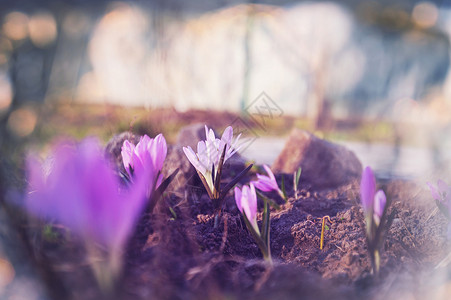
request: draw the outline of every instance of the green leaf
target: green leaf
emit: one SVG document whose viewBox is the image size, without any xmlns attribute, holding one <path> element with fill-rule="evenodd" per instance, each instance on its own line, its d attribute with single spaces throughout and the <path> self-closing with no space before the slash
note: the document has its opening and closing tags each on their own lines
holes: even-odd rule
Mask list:
<svg viewBox="0 0 451 300">
<path fill-rule="evenodd" d="M 296 173 L 296 180 L 295 178 L 296 182 L 296 189 L 298 188 L 299 184 L 299 182 L 301 174 L 302 169 L 303 168 L 299 167 Z"/>
<path fill-rule="evenodd" d="M 327 225 L 325 225 L 325 230 L 329 230 L 329 226 Z"/>
<path fill-rule="evenodd" d="M 171 207 L 169 207 L 169 209 L 175 221 L 177 219 L 177 215 L 173 208 Z"/>
<path fill-rule="evenodd" d="M 266 247 L 267 254 L 270 256 L 270 207 L 269 209 L 268 204 L 265 200 L 264 206 L 263 221 L 262 228 L 263 233 L 264 231 L 264 235 L 262 237 Z"/>
<path fill-rule="evenodd" d="M 268 208 L 268 204 L 266 200 L 267 199 L 263 199 L 264 203 L 264 208 L 262 216 L 262 220 L 261 237 L 264 242 L 265 240 L 265 244 L 266 244 L 267 228 L 267 221 L 268 223 L 267 217 L 269 209 Z"/>
<path fill-rule="evenodd" d="M 253 227 L 245 214 L 244 213 L 242 214 L 247 228 L 251 234 L 258 246 L 262 252 L 262 253 L 266 253 L 266 248 L 265 244 L 260 235 Z"/>
<path fill-rule="evenodd" d="M 149 212 L 152 212 L 154 208 L 166 189 L 173 180 L 178 173 L 179 172 L 179 168 L 177 168 L 173 173 L 166 178 L 152 194 L 151 196 L 151 200 L 149 204 Z M 158 178 L 160 173 L 161 172 L 159 172 L 156 178 Z"/>
<path fill-rule="evenodd" d="M 242 171 L 230 182 L 225 186 L 221 192 L 220 200 L 221 199 L 223 199 L 231 188 L 233 188 L 238 181 L 247 174 L 248 171 L 252 168 L 253 164 L 250 164 L 249 166 Z"/>
</svg>

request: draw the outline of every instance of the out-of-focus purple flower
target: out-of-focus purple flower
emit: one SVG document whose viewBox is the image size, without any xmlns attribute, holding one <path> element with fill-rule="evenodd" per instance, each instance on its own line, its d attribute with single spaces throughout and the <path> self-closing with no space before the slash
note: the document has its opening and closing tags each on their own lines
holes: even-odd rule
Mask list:
<svg viewBox="0 0 451 300">
<path fill-rule="evenodd" d="M 257 181 L 253 181 L 254 186 L 258 189 L 264 192 L 277 191 L 279 191 L 279 188 L 277 182 L 273 173 L 270 168 L 266 165 L 263 165 L 264 168 L 269 176 L 258 174 L 257 175 L 258 180 Z"/>
<path fill-rule="evenodd" d="M 374 198 L 374 212 L 375 218 L 376 216 L 379 221 L 381 217 L 382 217 L 386 203 L 386 197 L 385 193 L 381 190 L 378 190 L 375 195 Z M 379 223 L 379 222 L 380 221 L 376 222 Z"/>
<path fill-rule="evenodd" d="M 374 198 L 376 187 L 375 177 L 371 168 L 370 167 L 366 167 L 363 172 L 362 174 L 360 186 L 360 197 L 363 208 L 365 212 L 365 213 L 371 210 L 372 210 L 373 206 Z"/>
<path fill-rule="evenodd" d="M 368 166 L 363 170 L 360 186 L 360 197 L 363 208 L 366 215 L 372 217 L 378 226 L 384 211 L 386 203 L 386 198 L 385 193 L 381 190 L 376 191 L 376 182 L 375 177 L 371 168 Z"/>
<path fill-rule="evenodd" d="M 99 143 L 94 139 L 86 139 L 77 145 L 71 142 L 62 142 L 53 147 L 52 156 L 53 161 L 51 170 L 46 175 L 37 158 L 30 155 L 27 160 L 28 193 L 26 201 L 26 208 L 32 213 L 40 217 L 56 221 L 68 227 L 76 234 L 82 237 L 87 243 L 94 242 L 102 244 L 112 253 L 120 253 L 133 229 L 145 201 L 146 183 L 149 179 L 144 176 L 132 184 L 129 189 L 123 189 L 104 157 Z"/>
<path fill-rule="evenodd" d="M 162 168 L 165 159 L 167 155 L 167 144 L 163 135 L 159 134 L 153 139 L 146 135 L 142 136 L 136 146 L 127 140 L 124 141 L 121 153 L 124 166 L 129 176 L 134 180 L 134 178 L 140 178 L 144 176 L 151 178 L 147 184 L 147 189 L 148 197 L 152 192 L 156 188 L 161 184 L 162 178 L 162 174 L 158 175 Z M 155 181 L 156 181 L 155 187 L 153 186 Z"/>
<path fill-rule="evenodd" d="M 233 142 L 233 129 L 230 125 L 225 129 L 221 138 L 221 139 L 216 138 L 213 130 L 205 126 L 206 137 L 206 141 L 199 141 L 197 147 L 197 153 L 195 153 L 191 147 L 183 147 L 183 150 L 188 159 L 195 168 L 204 176 L 210 191 L 214 191 L 212 168 L 214 166 L 216 173 L 218 170 L 219 161 L 220 159 L 225 145 L 226 149 L 224 158 L 224 162 L 239 150 L 238 143 L 241 133 Z"/>
<path fill-rule="evenodd" d="M 429 181 L 427 184 L 429 187 L 433 198 L 438 201 L 447 206 L 448 206 L 451 201 L 451 186 L 449 186 L 442 180 L 438 180 L 437 185 L 437 187 L 433 186 Z"/>
<path fill-rule="evenodd" d="M 245 215 L 256 232 L 260 235 L 260 230 L 259 232 L 256 216 L 257 218 L 257 197 L 254 185 L 251 182 L 250 186 L 244 185 L 241 190 L 237 187 L 235 187 L 235 200 L 238 208 L 241 213 Z"/>
</svg>

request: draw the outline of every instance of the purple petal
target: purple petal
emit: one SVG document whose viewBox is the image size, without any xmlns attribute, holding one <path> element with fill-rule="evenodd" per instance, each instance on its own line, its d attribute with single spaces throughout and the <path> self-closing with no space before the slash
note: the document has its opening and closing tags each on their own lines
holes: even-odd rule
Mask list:
<svg viewBox="0 0 451 300">
<path fill-rule="evenodd" d="M 249 195 L 249 205 L 251 216 L 250 214 L 251 219 L 256 221 L 257 209 L 257 198 L 255 188 L 253 184 L 251 182 L 250 186 Z"/>
<path fill-rule="evenodd" d="M 206 137 L 206 141 L 214 141 L 216 138 L 214 132 L 211 128 L 209 129 L 205 124 Z"/>
<path fill-rule="evenodd" d="M 202 174 L 205 174 L 206 170 L 211 170 L 211 161 L 208 155 L 207 151 L 207 147 L 206 142 L 202 141 L 199 141 L 197 147 L 197 157 L 199 162 L 201 166 L 201 169 L 198 170 L 201 171 Z"/>
<path fill-rule="evenodd" d="M 126 140 L 125 140 L 122 147 L 121 152 L 124 168 L 128 171 L 129 170 L 129 166 L 132 166 L 133 168 L 132 158 L 133 152 L 134 154 L 135 145 L 133 145 L 130 141 Z"/>
<path fill-rule="evenodd" d="M 374 175 L 370 167 L 369 166 L 364 169 L 362 175 L 360 187 L 360 196 L 362 205 L 366 215 L 372 211 L 376 184 Z"/>
<path fill-rule="evenodd" d="M 165 159 L 167 155 L 167 144 L 165 139 L 163 135 L 159 133 L 152 142 L 149 149 L 150 155 L 151 155 L 155 171 L 161 171 Z"/>
<path fill-rule="evenodd" d="M 262 166 L 264 167 L 269 176 L 269 177 L 264 175 L 258 174 L 257 175 L 258 181 L 255 182 L 255 187 L 264 192 L 275 191 L 279 190 L 279 188 L 276 180 L 274 175 L 270 169 L 267 165 Z"/>
<path fill-rule="evenodd" d="M 245 215 L 256 232 L 259 233 L 259 231 L 256 217 L 257 213 L 257 198 L 254 186 L 251 183 L 250 188 L 247 185 L 243 186 L 241 191 L 237 186 L 235 189 L 235 199 L 237 206 L 241 213 Z"/>
<path fill-rule="evenodd" d="M 269 165 L 268 167 L 265 163 L 263 166 L 265 170 L 269 176 L 270 179 L 274 181 L 276 181 L 275 177 L 273 173 L 269 167 Z"/>
<path fill-rule="evenodd" d="M 243 212 L 242 209 L 241 199 L 242 197 L 242 193 L 239 187 L 235 187 L 234 191 L 235 199 L 236 204 L 238 208 L 241 213 Z"/>
<path fill-rule="evenodd" d="M 378 190 L 374 197 L 374 214 L 380 219 L 382 216 L 386 203 L 386 198 L 385 194 L 382 190 Z"/>
<path fill-rule="evenodd" d="M 228 126 L 224 131 L 222 136 L 221 139 L 224 143 L 228 145 L 228 149 L 231 145 L 233 134 L 233 128 L 230 126 Z"/>
<path fill-rule="evenodd" d="M 440 195 L 435 187 L 429 182 L 427 182 L 427 184 L 431 192 L 431 194 L 434 200 L 441 201 L 441 199 Z"/>
<path fill-rule="evenodd" d="M 253 181 L 254 184 L 256 188 L 264 192 L 269 192 L 277 189 L 278 188 L 274 189 L 274 186 L 271 180 L 267 177 L 266 176 L 257 174 L 258 180 L 259 181 Z"/>
<path fill-rule="evenodd" d="M 249 187 L 246 185 L 245 184 L 242 188 L 241 201 L 241 206 L 244 214 L 248 217 L 249 221 L 251 221 L 251 211 L 249 205 Z"/>
<path fill-rule="evenodd" d="M 123 246 L 128 237 L 145 200 L 143 196 L 143 182 L 149 179 L 145 177 L 136 181 L 141 185 L 134 184 L 131 190 L 123 190 L 123 194 L 119 193 L 120 185 L 117 178 L 113 173 L 104 157 L 99 143 L 92 139 L 83 140 L 77 149 L 67 144 L 60 144 L 53 148 L 54 158 L 54 166 L 49 175 L 47 182 L 39 178 L 39 170 L 36 162 L 32 158 L 28 165 L 29 170 L 28 175 L 32 185 L 28 188 L 34 191 L 27 196 L 28 209 L 39 216 L 52 218 L 72 229 L 72 231 L 88 241 L 96 241 L 104 245 L 111 251 L 116 251 Z M 38 211 L 34 209 L 38 204 L 40 208 Z"/>
<path fill-rule="evenodd" d="M 190 162 L 200 173 L 204 174 L 206 170 L 205 169 L 205 168 L 199 160 L 198 158 L 190 146 L 186 147 L 183 147 L 183 150 L 186 156 Z"/>
</svg>

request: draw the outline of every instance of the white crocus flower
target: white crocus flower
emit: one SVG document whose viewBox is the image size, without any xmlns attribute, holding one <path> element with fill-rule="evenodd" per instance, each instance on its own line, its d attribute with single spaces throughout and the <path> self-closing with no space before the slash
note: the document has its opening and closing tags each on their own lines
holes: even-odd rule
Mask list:
<svg viewBox="0 0 451 300">
<path fill-rule="evenodd" d="M 226 150 L 224 158 L 224 162 L 239 150 L 238 143 L 241 133 L 232 143 L 233 137 L 233 129 L 230 125 L 225 129 L 221 138 L 221 139 L 216 138 L 213 130 L 205 126 L 206 136 L 206 141 L 199 141 L 197 147 L 197 153 L 195 153 L 191 147 L 183 147 L 183 150 L 188 159 L 198 172 L 203 175 L 211 193 L 214 194 L 214 182 L 213 178 L 216 178 L 218 173 L 218 166 L 224 147 L 226 147 Z M 213 166 L 215 174 L 212 174 Z"/>
</svg>

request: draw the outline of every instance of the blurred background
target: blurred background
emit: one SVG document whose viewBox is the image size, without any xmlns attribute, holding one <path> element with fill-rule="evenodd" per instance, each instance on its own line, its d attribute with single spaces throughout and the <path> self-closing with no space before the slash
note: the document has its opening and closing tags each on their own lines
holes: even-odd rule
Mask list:
<svg viewBox="0 0 451 300">
<path fill-rule="evenodd" d="M 332 2 L 195 0 L 128 1 L 120 2 L 86 0 L 46 1 L 0 1 L 0 142 L 3 179 L 0 192 L 10 197 L 21 184 L 12 177 L 14 162 L 22 162 L 24 151 L 35 147 L 44 149 L 51 139 L 62 134 L 81 138 L 87 135 L 98 135 L 106 141 L 115 133 L 129 129 L 152 133 L 163 132 L 171 142 L 181 127 L 194 121 L 214 125 L 216 120 L 240 121 L 250 142 L 241 154 L 259 163 L 272 163 L 282 148 L 292 127 L 305 128 L 322 137 L 341 143 L 354 150 L 364 165 L 372 165 L 380 178 L 398 177 L 425 181 L 447 176 L 450 159 L 451 85 L 450 63 L 451 1 L 368 1 L 348 0 Z M 25 277 L 4 289 L 21 270 L 14 270 L 8 261 L 0 258 L 0 296 L 16 295 L 16 299 L 40 299 L 39 284 Z M 2 234 L 8 235 L 7 224 Z M 31 290 L 32 294 L 17 294 Z M 29 284 L 34 288 L 21 289 Z"/>
<path fill-rule="evenodd" d="M 281 118 L 296 118 L 293 126 L 304 127 L 328 138 L 348 142 L 348 146 L 358 152 L 364 163 L 371 164 L 383 175 L 413 176 L 429 172 L 432 166 L 443 166 L 449 159 L 447 148 L 450 143 L 447 133 L 451 117 L 450 43 L 451 23 L 449 4 L 445 1 L 339 1 L 335 2 L 271 1 L 135 1 L 119 2 L 74 0 L 68 1 L 21 1 L 0 2 L 0 114 L 3 138 L 44 140 L 61 132 L 81 136 L 103 132 L 101 128 L 93 129 L 88 120 L 94 110 L 101 120 L 93 121 L 99 127 L 108 127 L 110 136 L 122 120 L 123 129 L 132 126 L 130 118 L 138 122 L 140 112 L 171 111 L 178 113 L 193 110 L 213 110 L 242 114 L 263 92 L 276 104 Z M 260 147 L 271 147 L 256 161 L 270 163 L 284 144 L 260 138 L 248 151 L 250 157 Z M 271 128 L 266 128 L 262 135 L 271 135 Z M 116 107 L 126 107 L 126 112 L 117 112 Z M 392 153 L 381 158 L 380 151 Z"/>
</svg>

